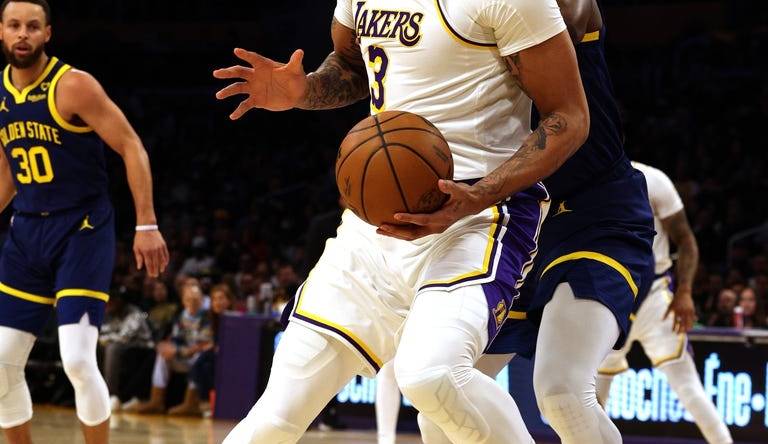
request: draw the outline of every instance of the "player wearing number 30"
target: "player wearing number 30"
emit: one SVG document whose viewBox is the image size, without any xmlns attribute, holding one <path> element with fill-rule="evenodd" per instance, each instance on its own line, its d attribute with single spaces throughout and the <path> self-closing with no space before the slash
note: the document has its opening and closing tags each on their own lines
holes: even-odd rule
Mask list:
<svg viewBox="0 0 768 444">
<path fill-rule="evenodd" d="M 110 412 L 108 390 L 96 364 L 96 344 L 108 295 L 115 253 L 114 214 L 108 195 L 104 150 L 104 142 L 123 157 L 136 209 L 137 225 L 134 249 L 139 268 L 146 266 L 149 275 L 156 276 L 167 266 L 168 254 L 163 238 L 158 231 L 152 200 L 152 184 L 148 158 L 140 140 L 124 116 L 93 77 L 47 55 L 44 49 L 51 36 L 50 9 L 45 0 L 5 0 L 0 7 L 2 47 L 9 64 L 4 70 L 0 94 L 0 141 L 3 149 L 0 158 L 0 211 L 13 200 L 14 213 L 8 235 L 0 256 L 0 423 L 10 444 L 28 443 L 32 405 L 24 374 L 25 364 L 35 339 L 54 307 L 57 316 L 62 363 L 75 391 L 77 416 L 83 424 L 86 444 L 106 444 Z"/>
</svg>

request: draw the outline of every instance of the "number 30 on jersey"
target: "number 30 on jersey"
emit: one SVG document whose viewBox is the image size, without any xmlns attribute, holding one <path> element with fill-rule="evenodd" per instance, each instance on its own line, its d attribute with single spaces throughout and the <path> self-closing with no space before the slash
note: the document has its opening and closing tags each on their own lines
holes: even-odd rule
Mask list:
<svg viewBox="0 0 768 444">
<path fill-rule="evenodd" d="M 48 152 L 44 146 L 35 146 L 27 150 L 20 147 L 11 149 L 11 158 L 18 160 L 19 172 L 15 175 L 20 184 L 40 183 L 48 183 L 52 181 L 54 177 L 50 157 Z"/>
<path fill-rule="evenodd" d="M 368 47 L 368 63 L 372 73 L 372 77 L 370 89 L 371 105 L 371 110 L 372 114 L 376 114 L 385 110 L 385 86 L 386 74 L 389 62 L 386 52 L 382 47 L 372 45 Z"/>
</svg>

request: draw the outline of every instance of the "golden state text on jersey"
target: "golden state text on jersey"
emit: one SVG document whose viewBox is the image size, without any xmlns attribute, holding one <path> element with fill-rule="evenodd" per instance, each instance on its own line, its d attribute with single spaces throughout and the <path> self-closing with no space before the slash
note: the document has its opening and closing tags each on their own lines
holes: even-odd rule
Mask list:
<svg viewBox="0 0 768 444">
<path fill-rule="evenodd" d="M 49 213 L 76 207 L 101 199 L 106 199 L 108 186 L 103 143 L 90 127 L 68 122 L 60 115 L 56 106 L 55 91 L 60 78 L 72 68 L 52 56 L 39 77 L 27 87 L 19 91 L 12 83 L 12 68 L 7 65 L 3 72 L 3 80 L 0 89 L 0 140 L 11 169 L 17 192 L 13 204 L 16 210 L 25 213 Z"/>
</svg>

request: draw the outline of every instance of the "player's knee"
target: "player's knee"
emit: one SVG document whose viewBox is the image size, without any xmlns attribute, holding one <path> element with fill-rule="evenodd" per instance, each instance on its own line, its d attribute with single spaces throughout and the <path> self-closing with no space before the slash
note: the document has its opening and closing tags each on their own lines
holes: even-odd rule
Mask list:
<svg viewBox="0 0 768 444">
<path fill-rule="evenodd" d="M 534 389 L 539 407 L 543 413 L 558 405 L 572 409 L 578 409 L 591 406 L 597 403 L 594 385 L 594 376 L 587 376 L 577 371 L 554 371 L 542 369 L 534 373 Z"/>
<path fill-rule="evenodd" d="M 62 362 L 65 373 L 75 389 L 78 389 L 81 385 L 86 383 L 94 377 L 100 377 L 95 359 L 82 355 L 81 356 L 67 357 L 62 359 Z"/>
<path fill-rule="evenodd" d="M 445 400 L 440 398 L 445 395 L 446 388 L 455 386 L 451 369 L 449 366 L 437 366 L 427 367 L 415 366 L 397 359 L 395 361 L 395 374 L 398 385 L 404 396 L 409 399 L 418 410 L 427 412 L 438 409 Z"/>
<path fill-rule="evenodd" d="M 29 391 L 25 380 L 23 368 L 19 366 L 9 365 L 0 363 L 0 427 L 5 428 L 15 427 L 25 423 L 32 418 L 32 403 Z"/>
</svg>

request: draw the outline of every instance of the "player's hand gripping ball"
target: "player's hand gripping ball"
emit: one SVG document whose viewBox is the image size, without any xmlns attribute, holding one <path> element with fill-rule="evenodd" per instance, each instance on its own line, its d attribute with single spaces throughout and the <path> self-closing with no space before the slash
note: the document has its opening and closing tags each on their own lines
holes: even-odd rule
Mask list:
<svg viewBox="0 0 768 444">
<path fill-rule="evenodd" d="M 422 116 L 402 111 L 387 111 L 368 117 L 352 128 L 341 144 L 336 161 L 336 177 L 337 185 L 346 206 L 360 218 L 377 227 L 387 224 L 397 225 L 402 223 L 395 220 L 395 213 L 430 213 L 441 208 L 449 196 L 438 189 L 438 179 L 453 179 L 453 160 L 449 146 L 438 129 Z"/>
</svg>

